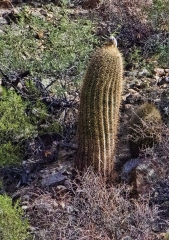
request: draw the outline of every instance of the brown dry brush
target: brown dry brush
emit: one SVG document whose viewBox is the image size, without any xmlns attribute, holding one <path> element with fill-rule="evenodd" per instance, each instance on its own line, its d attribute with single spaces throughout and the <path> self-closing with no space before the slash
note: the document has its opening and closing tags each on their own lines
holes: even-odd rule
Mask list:
<svg viewBox="0 0 169 240">
<path fill-rule="evenodd" d="M 136 200 L 129 199 L 129 189 L 126 185 L 118 186 L 107 186 L 105 181 L 101 176 L 94 173 L 92 169 L 88 169 L 83 175 L 77 177 L 80 184 L 73 183 L 69 190 L 69 193 L 65 193 L 61 200 L 54 199 L 50 194 L 46 194 L 33 201 L 30 207 L 29 214 L 30 221 L 34 227 L 40 229 L 36 232 L 37 238 L 43 240 L 64 239 L 75 240 L 79 239 L 94 240 L 92 239 L 111 240 L 120 240 L 127 236 L 134 240 L 152 240 L 158 239 L 155 233 L 153 233 L 151 229 L 153 224 L 158 218 L 158 210 L 156 206 L 149 207 L 149 199 L 140 198 Z"/>
<path fill-rule="evenodd" d="M 168 167 L 169 151 L 169 129 L 164 123 L 159 126 L 154 133 L 157 136 L 155 137 L 159 137 L 160 141 L 159 143 L 155 145 L 151 148 L 142 149 L 140 152 L 140 157 L 144 159 L 144 162 L 152 166 L 152 168 L 156 177 L 154 178 L 153 178 L 155 183 L 160 181 L 164 181 L 164 179 L 168 179 L 169 171 Z"/>
<path fill-rule="evenodd" d="M 144 123 L 143 127 L 136 125 L 134 130 L 135 135 L 130 135 L 129 138 L 130 140 L 132 137 L 135 144 L 134 146 L 141 142 L 138 138 L 145 139 L 140 146 L 140 148 L 136 148 L 134 154 L 138 153 L 138 158 L 135 158 L 128 162 L 132 164 L 137 163 L 135 170 L 136 170 L 134 177 L 131 179 L 133 176 L 129 170 L 131 169 L 130 165 L 126 163 L 121 175 L 126 180 L 126 176 L 127 176 L 127 180 L 131 180 L 130 182 L 135 188 L 138 194 L 145 194 L 151 189 L 155 189 L 160 182 L 168 182 L 169 168 L 168 170 L 169 148 L 169 128 L 163 123 L 156 123 L 153 125 L 149 122 L 142 122 Z M 153 140 L 152 144 L 148 146 L 146 141 L 147 139 L 152 141 Z M 123 171 L 127 169 L 126 166 L 129 168 L 128 173 Z M 124 176 L 124 172 L 125 173 L 129 174 Z M 136 152 L 137 149 L 140 152 Z"/>
</svg>

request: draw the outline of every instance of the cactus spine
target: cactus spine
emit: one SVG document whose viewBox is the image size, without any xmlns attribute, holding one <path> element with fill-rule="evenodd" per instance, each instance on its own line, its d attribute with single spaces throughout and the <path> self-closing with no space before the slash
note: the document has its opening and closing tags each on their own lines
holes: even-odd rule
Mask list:
<svg viewBox="0 0 169 240">
<path fill-rule="evenodd" d="M 78 129 L 79 145 L 76 160 L 76 166 L 79 170 L 83 170 L 85 167 L 92 166 L 98 171 L 102 173 L 107 177 L 111 176 L 114 164 L 114 159 L 115 147 L 118 124 L 120 103 L 121 103 L 122 83 L 123 62 L 122 57 L 116 45 L 116 40 L 114 37 L 110 37 L 106 44 L 105 44 L 95 52 L 89 64 L 81 92 L 79 116 Z"/>
</svg>

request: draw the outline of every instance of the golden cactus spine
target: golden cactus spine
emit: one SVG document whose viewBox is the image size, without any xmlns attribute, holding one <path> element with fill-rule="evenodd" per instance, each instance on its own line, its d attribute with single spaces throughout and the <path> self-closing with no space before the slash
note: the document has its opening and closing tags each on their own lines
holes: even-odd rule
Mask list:
<svg viewBox="0 0 169 240">
<path fill-rule="evenodd" d="M 111 176 L 114 165 L 114 159 L 116 139 L 118 125 L 120 102 L 121 104 L 122 83 L 123 61 L 120 53 L 116 46 L 116 41 L 114 37 L 110 37 L 109 41 L 95 52 L 89 64 L 82 88 L 80 102 L 79 116 L 78 129 L 79 145 L 76 158 L 76 166 L 80 171 L 89 166 L 93 166 L 96 171 L 103 173 L 107 177 Z"/>
</svg>

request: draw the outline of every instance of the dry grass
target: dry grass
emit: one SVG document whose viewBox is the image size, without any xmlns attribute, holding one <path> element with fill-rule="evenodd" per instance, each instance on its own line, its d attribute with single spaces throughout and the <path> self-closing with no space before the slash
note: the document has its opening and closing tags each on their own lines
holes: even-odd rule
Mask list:
<svg viewBox="0 0 169 240">
<path fill-rule="evenodd" d="M 68 193 L 58 194 L 55 188 L 55 197 L 54 199 L 50 193 L 43 194 L 34 200 L 29 207 L 29 216 L 31 225 L 39 229 L 35 231 L 39 239 L 43 240 L 44 239 L 52 240 L 59 239 L 79 240 L 83 239 L 88 240 L 98 239 L 107 240 L 120 240 L 124 239 L 143 240 L 152 240 L 158 239 L 155 233 L 153 233 L 151 229 L 153 224 L 158 218 L 158 210 L 156 206 L 149 208 L 149 199 L 140 198 L 136 200 L 129 199 L 130 188 L 125 185 L 115 187 L 113 186 L 107 186 L 103 178 L 97 175 L 90 169 L 81 176 L 78 176 L 78 182 L 71 184 Z M 124 238 L 128 236 L 129 238 Z"/>
<path fill-rule="evenodd" d="M 160 142 L 152 148 L 148 148 L 141 151 L 140 154 L 140 158 L 141 156 L 144 160 L 144 163 L 148 165 L 149 163 L 153 167 L 147 168 L 147 172 L 148 170 L 150 173 L 150 169 L 154 169 L 155 175 L 155 181 L 157 182 L 168 178 L 169 172 L 168 166 L 169 152 L 169 128 L 164 124 L 162 124 L 159 129 L 157 128 L 155 133 L 154 131 L 154 135 L 156 132 L 156 137 L 158 137 L 160 138 Z"/>
</svg>

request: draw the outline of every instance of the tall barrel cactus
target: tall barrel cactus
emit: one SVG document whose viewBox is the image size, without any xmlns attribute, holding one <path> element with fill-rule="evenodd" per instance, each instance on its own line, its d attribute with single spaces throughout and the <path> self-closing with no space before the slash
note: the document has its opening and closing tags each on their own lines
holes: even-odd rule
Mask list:
<svg viewBox="0 0 169 240">
<path fill-rule="evenodd" d="M 89 64 L 82 88 L 80 102 L 79 116 L 78 129 L 79 145 L 76 158 L 76 166 L 80 171 L 89 166 L 93 166 L 95 170 L 102 173 L 106 177 L 110 177 L 114 166 L 114 160 L 116 139 L 119 117 L 119 110 L 121 101 L 122 85 L 123 62 L 122 57 L 117 47 L 117 43 L 115 38 L 111 36 L 105 44 L 95 52 Z"/>
</svg>

